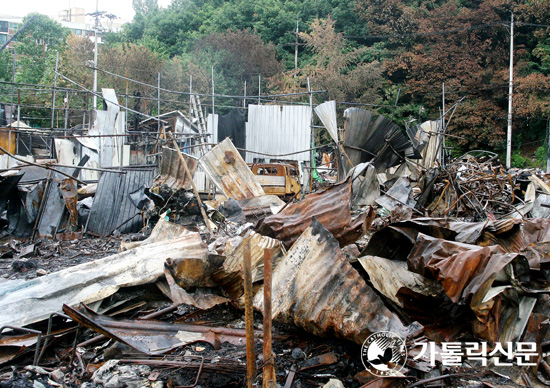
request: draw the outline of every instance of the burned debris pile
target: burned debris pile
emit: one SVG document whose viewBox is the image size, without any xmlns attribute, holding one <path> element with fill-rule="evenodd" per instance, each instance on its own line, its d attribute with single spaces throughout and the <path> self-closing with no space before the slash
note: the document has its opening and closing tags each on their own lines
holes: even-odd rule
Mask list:
<svg viewBox="0 0 550 388">
<path fill-rule="evenodd" d="M 335 142 L 337 181 L 317 191 L 303 191 L 287 202 L 269 192 L 260 182 L 284 182 L 277 168 L 294 169 L 293 163 L 265 164 L 253 171 L 228 137 L 215 145 L 194 144 L 200 153 L 183 150 L 168 126 L 159 133 L 158 163 L 89 170 L 98 173 L 94 183 L 80 174 L 95 155 L 76 158 L 74 166 L 61 168 L 56 161 L 14 166 L 1 174 L 2 233 L 1 258 L 4 277 L 0 283 L 0 387 L 134 387 L 237 386 L 291 387 L 542 386 L 550 384 L 548 316 L 550 309 L 550 183 L 544 172 L 533 170 L 504 170 L 496 155 L 488 152 L 469 153 L 444 165 L 436 123 L 426 123 L 403 132 L 395 123 L 358 108 L 347 109 L 345 131 L 336 128 L 335 109 L 330 103 L 315 110 Z M 257 180 L 256 173 L 275 178 Z M 116 145 L 108 158 L 117 158 Z M 209 183 L 199 189 L 199 179 Z"/>
</svg>

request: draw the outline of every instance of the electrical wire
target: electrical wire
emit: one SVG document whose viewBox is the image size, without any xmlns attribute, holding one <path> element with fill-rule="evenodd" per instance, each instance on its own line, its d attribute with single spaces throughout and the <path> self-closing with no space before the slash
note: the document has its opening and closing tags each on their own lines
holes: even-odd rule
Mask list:
<svg viewBox="0 0 550 388">
<path fill-rule="evenodd" d="M 421 32 L 409 33 L 398 34 L 378 35 L 362 36 L 352 35 L 344 35 L 344 38 L 350 39 L 369 40 L 377 40 L 399 38 L 422 36 L 445 35 L 459 32 L 476 30 L 481 29 L 489 28 L 497 26 L 502 26 L 506 24 L 502 22 L 498 22 L 486 23 L 462 28 L 458 28 L 443 30 Z"/>
</svg>

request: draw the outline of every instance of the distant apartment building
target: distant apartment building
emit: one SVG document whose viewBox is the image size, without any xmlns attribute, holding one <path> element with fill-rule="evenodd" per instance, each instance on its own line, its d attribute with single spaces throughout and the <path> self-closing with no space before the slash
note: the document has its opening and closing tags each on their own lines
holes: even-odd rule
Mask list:
<svg viewBox="0 0 550 388">
<path fill-rule="evenodd" d="M 0 15 L 0 45 L 3 45 L 13 34 L 22 22 L 23 19 L 18 17 L 4 15 Z"/>
<path fill-rule="evenodd" d="M 92 18 L 86 16 L 85 10 L 82 8 L 70 8 L 70 9 L 59 11 L 57 20 L 63 27 L 67 28 L 73 33 L 78 36 L 94 37 L 94 33 L 93 29 L 94 23 Z M 23 17 L 6 15 L 0 15 L 0 45 L 3 45 L 15 32 L 18 27 L 23 24 Z M 105 31 L 117 31 L 121 28 L 121 24 L 115 22 L 111 19 L 102 21 L 103 29 Z M 98 35 L 98 43 L 101 43 L 101 37 Z"/>
</svg>

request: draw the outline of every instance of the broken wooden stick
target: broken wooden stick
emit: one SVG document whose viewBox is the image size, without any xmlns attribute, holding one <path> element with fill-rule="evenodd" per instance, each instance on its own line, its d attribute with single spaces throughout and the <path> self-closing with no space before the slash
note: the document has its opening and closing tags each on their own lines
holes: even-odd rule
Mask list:
<svg viewBox="0 0 550 388">
<path fill-rule="evenodd" d="M 191 174 L 185 159 L 177 143 L 175 138 L 173 136 L 171 131 L 168 131 L 167 134 L 172 140 L 175 148 L 181 160 L 186 174 L 189 179 L 191 186 L 198 203 L 202 216 L 207 228 L 210 236 L 212 232 L 209 222 L 210 221 L 204 209 L 198 192 L 194 183 L 193 178 Z"/>
</svg>

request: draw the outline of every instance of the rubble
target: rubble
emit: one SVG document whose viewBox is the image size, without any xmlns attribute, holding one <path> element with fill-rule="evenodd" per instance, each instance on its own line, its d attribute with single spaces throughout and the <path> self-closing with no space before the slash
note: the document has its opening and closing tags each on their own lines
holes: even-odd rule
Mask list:
<svg viewBox="0 0 550 388">
<path fill-rule="evenodd" d="M 294 244 L 280 264 L 275 267 L 273 275 L 273 317 L 288 323 L 292 323 L 322 337 L 331 334 L 350 340 L 359 344 L 369 335 L 377 331 L 391 331 L 407 337 L 407 329 L 397 317 L 385 307 L 381 299 L 361 279 L 358 272 L 345 260 L 337 242 L 327 229 L 314 217 L 311 224 Z M 264 296 L 259 291 L 254 302 L 257 309 L 262 310 Z"/>
<path fill-rule="evenodd" d="M 195 232 L 189 232 L 182 236 L 168 241 L 159 241 L 101 259 L 72 267 L 38 278 L 29 281 L 23 284 L 19 281 L 9 281 L 0 283 L 0 325 L 8 325 L 21 326 L 48 318 L 52 313 L 59 312 L 63 304 L 92 303 L 115 293 L 120 287 L 150 283 L 155 281 L 164 274 L 164 263 L 168 258 L 189 257 L 200 258 L 207 254 L 207 247 L 202 241 L 199 234 Z"/>
<path fill-rule="evenodd" d="M 305 190 L 292 198 L 267 195 L 245 160 L 255 163 L 255 151 L 236 148 L 229 137 L 216 144 L 204 143 L 205 124 L 175 111 L 141 122 L 148 131 L 158 130 L 156 143 L 138 151 L 119 139 L 125 118 L 112 90 L 103 90 L 108 109 L 96 115 L 87 136 L 54 139 L 57 160 L 37 161 L 29 166 L 18 165 L 0 174 L 1 236 L 0 251 L 0 386 L 132 387 L 215 386 L 353 387 L 484 386 L 550 385 L 549 347 L 550 275 L 550 183 L 546 174 L 536 170 L 505 170 L 493 152 L 471 152 L 453 161 L 443 160 L 439 121 L 428 122 L 404 131 L 393 121 L 357 107 L 345 110 L 345 131 L 339 129 L 335 101 L 320 104 L 315 110 L 334 143 L 322 149 L 325 163 L 341 171 L 326 173 L 337 180 L 318 191 Z M 261 117 L 284 118 L 300 115 L 300 141 L 310 145 L 311 109 L 267 106 L 250 110 L 254 126 L 245 125 L 257 144 L 267 148 Z M 398 360 L 386 349 L 372 358 L 364 348 L 369 336 L 389 332 L 401 339 L 408 354 L 399 370 L 392 368 Z M 483 345 L 486 355 L 447 362 L 449 343 L 462 350 L 472 343 Z M 313 149 L 296 151 L 306 180 L 314 175 L 306 159 Z M 372 373 L 377 362 L 392 370 L 385 378 Z M 518 357 L 528 342 L 531 365 L 524 365 Z M 491 356 L 509 343 L 513 353 Z M 102 133 L 113 135 L 107 142 L 92 137 Z M 127 162 L 149 158 L 158 164 Z"/>
<path fill-rule="evenodd" d="M 357 240 L 367 230 L 372 219 L 365 211 L 351 222 L 351 183 L 350 179 L 332 186 L 320 192 L 308 195 L 301 201 L 289 204 L 277 214 L 266 217 L 257 227 L 259 233 L 281 240 L 288 249 L 306 229 L 314 217 L 330 231 L 340 242 L 342 247 Z"/>
<path fill-rule="evenodd" d="M 220 143 L 206 154 L 202 156 L 199 162 L 212 181 L 223 194 L 228 198 L 239 200 L 252 197 L 256 197 L 266 195 L 260 184 L 255 180 L 254 176 L 237 150 L 228 137 Z"/>
</svg>

